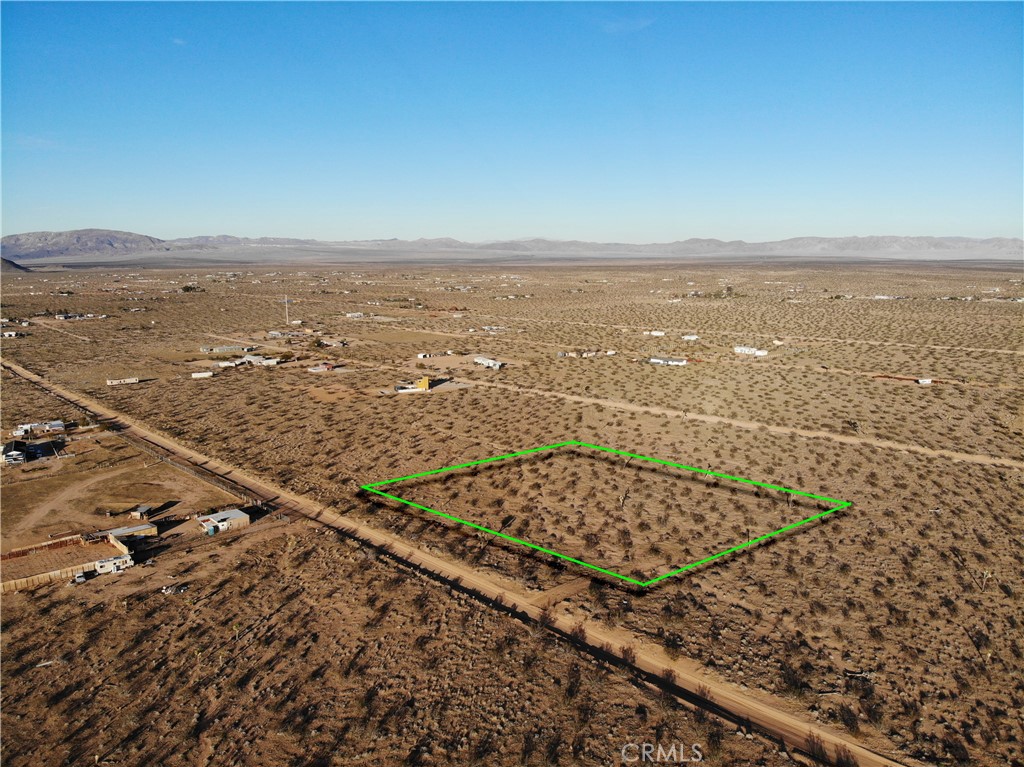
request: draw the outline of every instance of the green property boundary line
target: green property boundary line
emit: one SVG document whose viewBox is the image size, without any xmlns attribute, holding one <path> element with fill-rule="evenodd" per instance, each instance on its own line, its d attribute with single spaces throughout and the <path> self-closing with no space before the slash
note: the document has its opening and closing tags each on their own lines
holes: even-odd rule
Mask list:
<svg viewBox="0 0 1024 767">
<path fill-rule="evenodd" d="M 662 581 L 807 524 L 850 506 L 852 502 L 828 497 L 690 466 L 574 440 L 570 440 L 428 471 L 362 485 L 360 489 L 498 537 L 604 574 L 643 588 L 649 587 Z M 435 475 L 470 467 L 560 448 L 569 446 L 582 447 L 589 449 L 717 477 L 723 479 L 835 504 L 830 508 L 765 534 L 665 573 L 647 581 L 642 581 L 587 562 L 434 509 L 383 491 L 377 488 L 413 479 Z"/>
</svg>

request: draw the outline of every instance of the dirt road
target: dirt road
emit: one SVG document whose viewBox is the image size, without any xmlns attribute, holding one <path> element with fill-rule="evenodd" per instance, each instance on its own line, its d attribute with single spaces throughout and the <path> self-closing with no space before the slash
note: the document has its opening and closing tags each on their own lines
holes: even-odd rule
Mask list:
<svg viewBox="0 0 1024 767">
<path fill-rule="evenodd" d="M 938 350 L 943 351 L 963 351 L 1024 356 L 1024 349 L 1004 349 L 926 344 L 917 344 L 908 342 L 888 341 L 865 339 L 783 335 L 719 328 L 708 328 L 704 334 L 780 339 L 787 342 L 794 341 L 826 342 L 848 344 L 856 344 L 885 347 Z M 532 322 L 565 325 L 597 327 L 641 332 L 645 326 L 555 319 L 542 319 L 510 315 L 476 314 L 477 318 L 499 319 L 511 322 L 528 320 Z M 692 333 L 692 329 L 685 328 L 665 329 L 668 334 Z"/>
<path fill-rule="evenodd" d="M 80 340 L 91 341 L 94 339 L 88 337 L 76 334 L 62 328 L 57 327 L 47 322 L 42 321 L 38 319 L 32 320 L 33 325 L 44 328 L 70 336 L 71 336 Z"/>
<path fill-rule="evenodd" d="M 344 517 L 310 500 L 202 455 L 92 399 L 48 381 L 18 365 L 0 359 L 1 366 L 120 429 L 122 435 L 160 447 L 184 461 L 215 474 L 237 486 L 242 493 L 274 504 L 282 511 L 295 511 L 391 555 L 395 559 L 421 570 L 496 607 L 502 607 L 522 619 L 543 623 L 596 655 L 609 655 L 697 704 L 755 728 L 786 744 L 786 748 L 824 755 L 833 760 L 852 757 L 860 767 L 898 767 L 899 762 L 861 746 L 851 736 L 840 734 L 778 708 L 769 695 L 743 690 L 712 675 L 692 660 L 670 659 L 659 645 L 644 644 L 640 638 L 622 630 L 609 629 L 588 622 L 576 625 L 567 617 L 547 613 L 527 595 L 491 574 L 484 574 L 416 548 L 397 536 Z"/>
<path fill-rule="evenodd" d="M 510 384 L 474 380 L 473 385 L 505 389 L 517 392 L 555 397 L 585 404 L 599 405 L 624 410 L 672 416 L 709 423 L 724 424 L 750 430 L 764 430 L 773 433 L 825 439 L 849 444 L 868 445 L 885 449 L 897 450 L 987 465 L 1024 469 L 1024 462 L 1010 458 L 927 448 L 919 445 L 831 432 L 811 430 L 682 411 L 650 405 L 642 405 L 618 400 L 595 398 L 548 390 L 525 388 Z"/>
</svg>

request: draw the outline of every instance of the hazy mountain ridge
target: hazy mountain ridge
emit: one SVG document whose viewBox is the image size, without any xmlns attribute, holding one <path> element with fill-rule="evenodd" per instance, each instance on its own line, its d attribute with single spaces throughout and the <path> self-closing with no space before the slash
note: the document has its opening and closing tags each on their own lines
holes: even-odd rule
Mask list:
<svg viewBox="0 0 1024 767">
<path fill-rule="evenodd" d="M 250 238 L 227 235 L 201 236 L 164 240 L 145 235 L 113 230 L 87 229 L 64 232 L 35 232 L 11 235 L 2 238 L 2 256 L 9 260 L 55 259 L 66 258 L 78 261 L 136 254 L 155 261 L 159 253 L 233 252 L 294 250 L 296 254 L 343 257 L 353 252 L 417 256 L 421 254 L 481 254 L 561 257 L 612 256 L 632 257 L 739 256 L 839 256 L 845 254 L 881 257 L 950 258 L 984 258 L 1005 259 L 1024 256 L 1024 240 L 1012 238 L 986 238 L 907 236 L 823 237 L 802 237 L 759 243 L 700 238 L 664 243 L 605 243 L 537 238 L 470 243 L 450 238 L 391 239 L 335 241 L 272 237 Z"/>
<path fill-rule="evenodd" d="M 6 258 L 0 258 L 0 271 L 5 272 L 27 272 L 32 271 L 27 267 L 26 267 Z"/>
<path fill-rule="evenodd" d="M 3 257 L 10 259 L 29 259 L 53 256 L 86 254 L 90 253 L 129 252 L 139 252 L 171 249 L 170 244 L 163 240 L 145 235 L 114 230 L 92 229 L 83 229 L 64 232 L 34 232 L 4 236 L 0 247 Z"/>
</svg>

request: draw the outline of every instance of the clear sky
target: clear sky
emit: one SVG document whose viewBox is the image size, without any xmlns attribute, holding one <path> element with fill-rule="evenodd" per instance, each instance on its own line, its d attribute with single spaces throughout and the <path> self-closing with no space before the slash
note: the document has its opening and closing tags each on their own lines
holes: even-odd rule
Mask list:
<svg viewBox="0 0 1024 767">
<path fill-rule="evenodd" d="M 3 233 L 95 227 L 129 230 L 164 238 L 204 234 L 352 239 L 450 236 L 466 240 L 530 237 L 645 242 L 704 237 L 763 240 L 805 235 L 1022 236 L 1022 93 L 1022 5 L 1018 3 L 485 3 L 2 3 Z"/>
</svg>

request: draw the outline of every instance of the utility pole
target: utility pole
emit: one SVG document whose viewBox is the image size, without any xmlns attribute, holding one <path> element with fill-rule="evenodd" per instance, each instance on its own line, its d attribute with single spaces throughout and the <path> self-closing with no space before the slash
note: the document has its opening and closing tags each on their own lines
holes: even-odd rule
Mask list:
<svg viewBox="0 0 1024 767">
<path fill-rule="evenodd" d="M 285 316 L 285 324 L 289 326 L 289 316 L 288 305 L 289 303 L 288 298 L 286 293 L 284 298 Z"/>
</svg>

